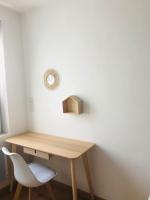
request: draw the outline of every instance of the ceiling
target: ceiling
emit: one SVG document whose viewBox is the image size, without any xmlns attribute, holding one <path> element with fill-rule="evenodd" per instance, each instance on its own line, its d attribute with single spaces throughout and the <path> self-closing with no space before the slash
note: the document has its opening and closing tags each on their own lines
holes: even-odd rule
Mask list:
<svg viewBox="0 0 150 200">
<path fill-rule="evenodd" d="M 47 0 L 0 0 L 0 5 L 7 7 L 8 7 L 19 12 L 24 12 L 29 10 L 35 7 L 40 6 L 49 1 Z"/>
</svg>

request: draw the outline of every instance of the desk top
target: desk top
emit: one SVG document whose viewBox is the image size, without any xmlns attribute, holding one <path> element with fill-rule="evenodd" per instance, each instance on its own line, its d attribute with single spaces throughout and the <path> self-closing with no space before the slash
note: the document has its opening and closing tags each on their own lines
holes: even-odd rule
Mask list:
<svg viewBox="0 0 150 200">
<path fill-rule="evenodd" d="M 70 159 L 75 159 L 79 157 L 93 147 L 95 144 L 93 143 L 77 140 L 60 137 L 52 135 L 45 134 L 39 133 L 28 132 L 26 133 L 20 134 L 6 139 L 6 142 L 17 145 L 30 148 L 37 150 L 54 155 Z"/>
</svg>

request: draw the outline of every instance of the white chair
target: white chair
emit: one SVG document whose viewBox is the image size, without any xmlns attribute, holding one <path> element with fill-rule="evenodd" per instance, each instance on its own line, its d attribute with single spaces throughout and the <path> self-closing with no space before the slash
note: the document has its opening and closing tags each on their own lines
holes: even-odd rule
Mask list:
<svg viewBox="0 0 150 200">
<path fill-rule="evenodd" d="M 50 193 L 52 200 L 54 200 L 55 199 L 53 194 L 51 186 L 51 185 L 47 183 L 56 176 L 56 172 L 38 163 L 34 162 L 30 164 L 27 164 L 24 160 L 19 154 L 15 153 L 10 153 L 7 148 L 3 147 L 2 150 L 5 155 L 9 156 L 13 164 L 14 168 L 14 176 L 16 180 L 18 183 L 16 191 L 14 196 L 14 200 L 18 200 L 23 185 L 24 186 L 29 188 L 29 200 L 31 200 L 31 188 L 37 187 L 42 185 L 45 184 L 47 188 Z"/>
</svg>

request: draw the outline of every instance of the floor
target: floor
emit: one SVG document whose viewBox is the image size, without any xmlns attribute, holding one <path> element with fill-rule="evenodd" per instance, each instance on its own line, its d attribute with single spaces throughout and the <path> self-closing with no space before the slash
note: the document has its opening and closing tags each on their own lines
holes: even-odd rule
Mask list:
<svg viewBox="0 0 150 200">
<path fill-rule="evenodd" d="M 38 188 L 37 188 L 32 191 L 32 200 L 49 200 L 52 198 L 50 198 L 48 193 L 45 187 L 43 186 Z M 53 187 L 54 195 L 55 193 L 56 200 L 72 200 L 72 196 L 71 192 L 66 191 L 59 188 L 57 188 L 57 189 Z M 4 192 L 6 193 L 0 194 L 0 200 L 12 200 L 13 198 L 14 193 Z M 21 195 L 19 199 L 20 200 L 28 200 L 28 190 L 25 188 L 24 187 L 21 193 Z M 87 200 L 82 198 L 80 198 L 78 199 L 81 200 Z"/>
</svg>

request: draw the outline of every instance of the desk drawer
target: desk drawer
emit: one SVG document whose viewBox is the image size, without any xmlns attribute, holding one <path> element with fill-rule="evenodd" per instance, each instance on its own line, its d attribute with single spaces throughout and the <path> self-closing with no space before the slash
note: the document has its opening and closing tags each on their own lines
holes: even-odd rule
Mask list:
<svg viewBox="0 0 150 200">
<path fill-rule="evenodd" d="M 46 153 L 36 150 L 30 148 L 24 147 L 23 149 L 24 153 L 39 157 L 45 159 L 49 160 L 50 157 L 48 153 Z"/>
<path fill-rule="evenodd" d="M 36 150 L 29 148 L 24 147 L 23 149 L 24 153 L 28 154 L 33 155 L 35 156 L 36 154 Z"/>
<path fill-rule="evenodd" d="M 49 154 L 39 151 L 36 151 L 36 156 L 41 158 L 49 160 Z"/>
</svg>

